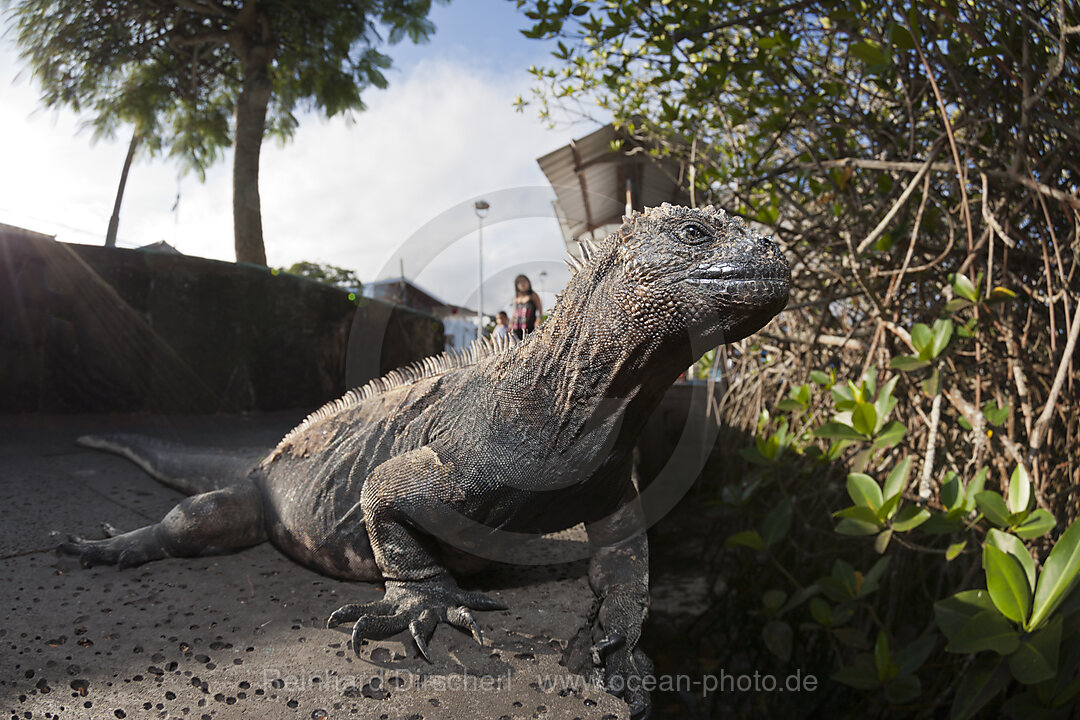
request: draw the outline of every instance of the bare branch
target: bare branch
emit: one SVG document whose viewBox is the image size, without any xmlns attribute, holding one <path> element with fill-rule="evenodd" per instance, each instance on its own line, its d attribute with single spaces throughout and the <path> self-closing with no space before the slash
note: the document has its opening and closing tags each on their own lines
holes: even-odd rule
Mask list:
<svg viewBox="0 0 1080 720">
<path fill-rule="evenodd" d="M 856 252 L 861 254 L 885 231 L 901 208 L 905 205 L 917 186 L 930 169 L 937 154 L 939 146 L 935 144 L 931 149 L 927 159 L 909 183 L 903 192 L 879 223 L 856 248 Z"/>
<path fill-rule="evenodd" d="M 1054 409 L 1064 381 L 1073 357 L 1078 335 L 1080 335 L 1080 303 L 1076 303 L 1076 310 L 1072 322 L 1072 327 L 1049 394 L 1043 410 L 1036 421 L 1030 438 L 1029 445 L 1033 452 L 1040 449 L 1048 427 L 1053 417 Z"/>
<path fill-rule="evenodd" d="M 1023 109 L 1028 110 L 1040 101 L 1050 86 L 1063 70 L 1066 53 L 1066 37 L 1073 28 L 1066 27 L 1064 13 L 1064 0 L 1057 0 L 1057 19 L 1059 26 L 1058 52 L 1053 66 L 1033 93 L 1023 100 Z"/>
<path fill-rule="evenodd" d="M 1056 189 L 1011 171 L 978 168 L 979 172 L 984 173 L 990 177 L 1003 178 L 1024 186 L 1057 200 L 1066 203 L 1075 208 L 1080 209 L 1080 197 Z M 851 158 L 838 159 L 821 161 L 819 165 L 824 168 L 841 167 L 855 167 L 876 170 L 890 170 L 912 172 L 919 172 L 925 163 L 917 162 L 893 161 Z M 929 169 L 936 172 L 953 172 L 954 166 L 948 163 L 931 163 Z M 794 166 L 801 169 L 819 166 L 817 164 L 800 163 Z"/>
</svg>

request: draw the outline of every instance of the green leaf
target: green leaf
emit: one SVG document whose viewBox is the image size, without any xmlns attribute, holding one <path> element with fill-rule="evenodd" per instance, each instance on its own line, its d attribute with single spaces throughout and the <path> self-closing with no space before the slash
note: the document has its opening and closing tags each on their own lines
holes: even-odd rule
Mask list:
<svg viewBox="0 0 1080 720">
<path fill-rule="evenodd" d="M 989 468 L 985 467 L 979 471 L 968 485 L 965 491 L 964 509 L 965 513 L 971 512 L 976 506 L 975 497 L 978 493 L 983 492 L 985 481 L 988 475 Z"/>
<path fill-rule="evenodd" d="M 1000 527 L 1009 527 L 1009 511 L 1001 495 L 994 491 L 984 491 L 975 494 L 975 503 L 981 513 L 992 523 Z"/>
<path fill-rule="evenodd" d="M 935 603 L 934 608 L 936 622 L 948 639 L 953 640 L 974 616 L 984 611 L 994 611 L 994 607 L 988 592 L 984 590 L 967 590 Z"/>
<path fill-rule="evenodd" d="M 805 406 L 797 401 L 796 399 L 786 398 L 779 401 L 776 406 L 777 410 L 784 412 L 788 412 L 801 409 Z"/>
<path fill-rule="evenodd" d="M 815 584 L 810 584 L 794 594 L 778 612 L 777 615 L 782 615 L 797 607 L 807 600 L 817 595 L 822 590 Z"/>
<path fill-rule="evenodd" d="M 725 547 L 747 547 L 756 550 L 764 550 L 766 546 L 759 533 L 755 530 L 748 530 L 734 534 L 725 541 Z"/>
<path fill-rule="evenodd" d="M 1049 706 L 1049 697 L 1045 703 L 1041 699 L 1040 690 L 1048 683 L 1044 682 L 1036 685 L 1023 692 L 1012 693 L 997 711 L 999 717 L 1009 718 L 1009 720 L 1027 720 L 1031 718 L 1038 718 L 1038 720 L 1069 720 L 1069 710 L 1054 709 Z"/>
<path fill-rule="evenodd" d="M 873 657 L 876 672 L 879 680 L 883 682 L 887 681 L 896 676 L 898 670 L 892 660 L 888 637 L 885 632 L 879 630 L 873 649 Z"/>
<path fill-rule="evenodd" d="M 932 356 L 928 351 L 932 347 L 933 337 L 933 333 L 928 325 L 921 323 L 916 323 L 910 332 L 912 344 L 917 352 L 920 360 L 929 360 Z"/>
<path fill-rule="evenodd" d="M 851 564 L 841 560 L 836 560 L 831 571 L 831 576 L 842 583 L 847 588 L 850 590 L 850 597 L 854 597 L 858 589 L 859 579 L 859 575 Z"/>
<path fill-rule="evenodd" d="M 973 303 L 978 302 L 978 292 L 971 280 L 961 273 L 957 273 L 953 278 L 952 287 L 955 293 L 959 296 L 964 298 Z"/>
<path fill-rule="evenodd" d="M 876 412 L 878 425 L 882 424 L 895 406 L 898 401 L 892 396 L 896 385 L 900 378 L 900 375 L 894 375 L 891 379 L 884 383 L 881 387 L 874 402 L 874 407 Z"/>
<path fill-rule="evenodd" d="M 793 388 L 790 393 L 790 397 L 800 403 L 800 405 L 807 406 L 812 398 L 811 392 L 811 388 L 809 384 L 803 384 L 795 388 Z"/>
<path fill-rule="evenodd" d="M 858 585 L 856 593 L 856 597 L 863 597 L 876 591 L 879 585 L 880 580 L 891 560 L 890 556 L 886 556 L 877 560 Z"/>
<path fill-rule="evenodd" d="M 761 538 L 766 546 L 772 546 L 786 535 L 790 528 L 792 516 L 792 504 L 790 498 L 784 498 L 767 514 L 763 520 L 760 533 Z"/>
<path fill-rule="evenodd" d="M 836 422 L 830 422 L 814 430 L 813 435 L 820 438 L 835 439 L 865 440 L 868 439 L 849 425 Z"/>
<path fill-rule="evenodd" d="M 826 388 L 831 385 L 832 381 L 829 375 L 819 370 L 814 370 L 810 372 L 810 379 L 815 383 Z"/>
<path fill-rule="evenodd" d="M 946 551 L 945 556 L 946 562 L 951 561 L 957 557 L 965 548 L 967 544 L 966 540 L 949 545 Z"/>
<path fill-rule="evenodd" d="M 880 518 L 877 512 L 868 506 L 859 504 L 861 505 L 854 505 L 833 513 L 834 517 L 839 518 L 848 518 L 865 523 L 880 527 L 882 523 Z"/>
<path fill-rule="evenodd" d="M 854 590 L 841 581 L 834 577 L 830 576 L 821 576 L 816 582 L 829 599 L 837 603 L 842 603 L 852 599 L 854 595 Z"/>
<path fill-rule="evenodd" d="M 946 303 L 944 310 L 947 313 L 954 313 L 959 310 L 972 305 L 971 302 L 964 298 L 953 298 Z"/>
<path fill-rule="evenodd" d="M 842 668 L 831 675 L 833 680 L 857 689 L 869 691 L 878 688 L 880 684 L 872 656 L 867 653 L 861 653 L 856 656 L 854 664 Z"/>
<path fill-rule="evenodd" d="M 898 667 L 900 675 L 906 675 L 916 672 L 925 662 L 936 647 L 938 636 L 932 632 L 922 636 L 895 653 L 895 661 Z"/>
<path fill-rule="evenodd" d="M 933 535 L 949 535 L 963 530 L 963 523 L 961 519 L 949 513 L 933 512 L 921 526 L 921 532 Z"/>
<path fill-rule="evenodd" d="M 889 63 L 889 55 L 876 43 L 869 40 L 865 40 L 851 44 L 849 49 L 850 53 L 859 59 L 869 68 L 877 69 L 880 66 L 887 66 Z"/>
<path fill-rule="evenodd" d="M 833 385 L 830 391 L 833 397 L 834 403 L 837 409 L 841 411 L 852 409 L 854 407 L 857 388 L 849 381 L 846 383 Z"/>
<path fill-rule="evenodd" d="M 1045 563 L 1040 575 L 1034 601 L 1034 611 L 1031 618 L 1030 629 L 1037 629 L 1042 626 L 1074 587 L 1080 568 L 1080 522 L 1073 522 L 1057 541 Z"/>
<path fill-rule="evenodd" d="M 921 683 L 918 677 L 910 674 L 901 675 L 888 683 L 885 688 L 885 697 L 887 702 L 891 704 L 906 704 L 918 698 L 922 693 L 922 688 Z"/>
<path fill-rule="evenodd" d="M 951 720 L 967 720 L 972 717 L 995 696 L 1000 693 L 1008 680 L 1007 666 L 1003 658 L 995 657 L 977 658 L 974 667 L 962 676 L 952 704 L 950 715 Z"/>
<path fill-rule="evenodd" d="M 886 550 L 893 534 L 893 530 L 891 528 L 880 532 L 875 540 L 874 547 L 875 551 L 879 554 L 883 554 Z"/>
<path fill-rule="evenodd" d="M 964 626 L 950 641 L 946 648 L 948 652 L 967 654 L 991 650 L 1001 655 L 1011 654 L 1019 647 L 1020 635 L 1011 623 L 995 609 L 981 611 L 969 620 Z"/>
<path fill-rule="evenodd" d="M 1027 540 L 1041 537 L 1054 528 L 1056 524 L 1056 520 L 1052 514 L 1044 509 L 1040 508 L 1035 510 L 1019 525 L 1014 530 L 1015 534 L 1021 538 Z"/>
<path fill-rule="evenodd" d="M 889 24 L 888 33 L 888 37 L 893 48 L 904 50 L 914 50 L 915 46 L 914 42 L 908 30 L 901 25 L 895 22 Z"/>
<path fill-rule="evenodd" d="M 842 518 L 837 524 L 834 529 L 839 534 L 854 536 L 863 536 L 875 534 L 879 531 L 879 525 L 876 523 L 871 523 L 850 518 Z"/>
<path fill-rule="evenodd" d="M 923 360 L 915 356 L 897 356 L 890 359 L 890 368 L 896 369 L 907 372 L 917 370 L 925 367 L 930 364 L 928 360 Z"/>
<path fill-rule="evenodd" d="M 857 402 L 852 414 L 852 425 L 855 430 L 860 433 L 868 436 L 873 434 L 876 427 L 877 419 L 877 413 L 874 405 L 866 402 Z"/>
<path fill-rule="evenodd" d="M 1053 679 L 1058 671 L 1059 650 L 1061 641 L 1063 618 L 1059 614 L 1043 628 L 1022 639 L 1019 647 L 1009 658 L 1009 668 L 1013 675 L 1019 682 L 1030 685 Z"/>
<path fill-rule="evenodd" d="M 816 597 L 810 600 L 810 612 L 815 622 L 824 627 L 830 627 L 833 623 L 833 615 L 831 607 L 824 599 Z"/>
<path fill-rule="evenodd" d="M 991 293 L 988 299 L 993 302 L 1001 302 L 1007 300 L 1015 299 L 1018 295 L 1012 290 L 1002 286 L 995 286 L 991 291 Z"/>
<path fill-rule="evenodd" d="M 896 493 L 891 497 L 887 498 L 877 512 L 876 515 L 878 521 L 883 522 L 895 514 L 901 500 L 901 493 Z"/>
<path fill-rule="evenodd" d="M 1022 512 L 1027 509 L 1031 498 L 1031 486 L 1027 471 L 1023 467 L 1018 465 L 1014 470 L 1011 476 L 1008 491 L 1008 496 L 1007 507 L 1011 513 L 1017 513 Z"/>
<path fill-rule="evenodd" d="M 952 336 L 954 329 L 954 325 L 952 319 L 940 319 L 935 322 L 932 330 L 933 338 L 930 350 L 931 356 L 935 358 L 939 356 L 947 346 Z"/>
<path fill-rule="evenodd" d="M 963 488 L 957 475 L 953 471 L 948 471 L 945 480 L 942 484 L 939 493 L 940 500 L 943 506 L 948 510 L 952 510 L 962 504 L 963 498 Z"/>
<path fill-rule="evenodd" d="M 990 529 L 987 534 L 985 543 L 1008 553 L 1017 559 L 1023 567 L 1029 588 L 1036 588 L 1036 573 L 1034 563 L 1028 549 L 1017 537 L 996 529 Z"/>
<path fill-rule="evenodd" d="M 762 638 L 767 648 L 782 661 L 786 662 L 790 661 L 793 643 L 793 632 L 791 626 L 786 622 L 778 620 L 771 620 L 763 627 Z"/>
<path fill-rule="evenodd" d="M 997 402 L 989 399 L 984 405 L 982 409 L 982 413 L 993 427 L 998 427 L 1008 418 L 1009 410 L 1008 403 L 1004 407 L 998 406 Z"/>
<path fill-rule="evenodd" d="M 883 498 L 881 489 L 877 482 L 867 475 L 860 473 L 849 473 L 847 477 L 847 491 L 853 502 L 857 504 L 866 506 L 876 511 L 882 504 Z"/>
<path fill-rule="evenodd" d="M 912 505 L 908 505 L 901 509 L 897 514 L 890 526 L 897 532 L 905 532 L 914 529 L 928 520 L 932 516 L 927 509 Z"/>
<path fill-rule="evenodd" d="M 739 451 L 740 456 L 744 459 L 753 464 L 767 467 L 772 466 L 774 462 L 765 457 L 755 445 L 742 448 Z"/>
<path fill-rule="evenodd" d="M 903 438 L 907 430 L 906 426 L 897 421 L 893 420 L 888 422 L 880 431 L 875 438 L 872 444 L 873 448 L 877 448 L 890 447 L 900 442 Z"/>
<path fill-rule="evenodd" d="M 1001 614 L 1019 625 L 1024 626 L 1030 614 L 1032 595 L 1025 569 L 1018 558 L 988 543 L 983 547 L 983 566 L 986 576 L 988 590 L 995 605 Z"/>
<path fill-rule="evenodd" d="M 940 390 L 941 384 L 941 374 L 938 368 L 935 367 L 932 372 L 931 375 L 922 382 L 921 387 L 925 395 L 932 398 L 937 395 Z"/>
<path fill-rule="evenodd" d="M 890 498 L 899 494 L 906 488 L 912 463 L 912 456 L 908 455 L 891 470 L 885 481 L 883 489 L 883 497 Z"/>
<path fill-rule="evenodd" d="M 787 598 L 787 593 L 781 590 L 774 589 L 763 592 L 762 599 L 762 604 L 764 612 L 768 615 L 776 614 Z"/>
</svg>

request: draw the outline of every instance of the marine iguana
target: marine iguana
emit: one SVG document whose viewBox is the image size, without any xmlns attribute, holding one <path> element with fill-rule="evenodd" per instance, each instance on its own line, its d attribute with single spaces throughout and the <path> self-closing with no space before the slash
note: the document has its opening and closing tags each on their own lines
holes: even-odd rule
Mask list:
<svg viewBox="0 0 1080 720">
<path fill-rule="evenodd" d="M 591 654 L 612 689 L 629 703 L 632 715 L 647 714 L 649 699 L 639 680 L 652 672 L 649 660 L 637 646 L 649 605 L 647 545 L 631 471 L 634 440 L 669 385 L 706 349 L 743 338 L 765 325 L 788 301 L 789 268 L 777 245 L 722 210 L 663 206 L 632 214 L 608 239 L 583 247 L 583 257 L 547 321 L 522 342 L 493 341 L 427 360 L 352 391 L 311 414 L 261 460 L 175 446 L 136 436 L 83 436 L 81 444 L 126 455 L 158 479 L 191 495 L 155 524 L 102 539 L 73 538 L 59 548 L 89 564 L 137 565 L 153 560 L 236 550 L 268 540 L 296 562 L 339 579 L 385 582 L 385 596 L 377 602 L 341 606 L 329 616 L 328 627 L 352 622 L 352 644 L 358 655 L 362 638 L 382 639 L 408 629 L 422 655 L 439 621 L 464 629 L 483 642 L 472 611 L 503 608 L 482 593 L 460 590 L 450 573 L 474 565 L 476 550 L 509 534 L 549 532 L 585 522 L 590 542 L 599 547 L 590 560 L 589 580 L 598 599 L 588 636 L 596 641 Z"/>
</svg>

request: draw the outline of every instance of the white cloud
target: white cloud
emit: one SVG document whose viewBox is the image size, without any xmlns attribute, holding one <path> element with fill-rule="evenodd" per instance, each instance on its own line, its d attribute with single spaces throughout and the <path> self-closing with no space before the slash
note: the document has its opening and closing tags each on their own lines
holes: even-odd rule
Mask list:
<svg viewBox="0 0 1080 720">
<path fill-rule="evenodd" d="M 521 186 L 547 186 L 534 159 L 589 129 L 550 131 L 529 112 L 516 114 L 510 102 L 529 86 L 527 74 L 477 66 L 459 57 L 426 58 L 394 78 L 388 91 L 367 93 L 368 110 L 349 121 L 305 115 L 293 140 L 283 147 L 270 140 L 263 147 L 260 183 L 267 254 L 270 265 L 287 265 L 303 259 L 354 268 L 363 279 L 372 280 L 402 242 L 437 215 L 463 202 L 466 217 L 474 198 Z M 62 241 L 102 243 L 126 147 L 126 136 L 90 146 L 88 134 L 75 135 L 79 123 L 71 113 L 36 112 L 36 89 L 26 83 L 8 84 L 16 72 L 9 44 L 0 50 L 0 130 L 3 134 L 5 172 L 0 173 L 0 220 L 58 234 Z M 201 183 L 190 174 L 179 183 L 181 197 L 178 215 L 171 211 L 178 187 L 176 166 L 162 159 L 138 162 L 131 172 L 121 218 L 120 245 L 134 246 L 166 239 L 187 254 L 232 260 L 231 157 L 229 153 Z M 486 276 L 531 260 L 557 260 L 563 251 L 557 224 L 551 219 L 495 223 L 485 231 Z M 461 240 L 420 276 L 420 281 L 451 302 L 464 302 L 475 289 L 475 234 Z M 413 278 L 417 271 L 406 257 L 406 274 Z M 556 288 L 553 274 L 546 283 Z"/>
</svg>

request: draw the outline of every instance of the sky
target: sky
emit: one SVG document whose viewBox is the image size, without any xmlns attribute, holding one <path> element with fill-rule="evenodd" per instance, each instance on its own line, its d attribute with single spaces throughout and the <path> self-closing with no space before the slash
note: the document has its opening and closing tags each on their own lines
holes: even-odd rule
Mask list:
<svg viewBox="0 0 1080 720">
<path fill-rule="evenodd" d="M 509 0 L 461 0 L 435 7 L 430 17 L 438 29 L 429 43 L 417 47 L 405 42 L 387 49 L 394 61 L 388 90 L 368 89 L 363 96 L 368 109 L 349 120 L 302 113 L 297 133 L 287 145 L 267 139 L 261 157 L 260 188 L 268 265 L 286 267 L 298 261 L 329 263 L 354 270 L 365 281 L 404 274 L 447 302 L 476 307 L 478 283 L 477 219 L 472 206 L 481 197 L 492 205 L 483 230 L 484 310 L 490 314 L 512 302 L 512 277 L 520 272 L 530 275 L 547 307 L 567 278 L 561 234 L 550 203 L 555 198 L 535 159 L 599 127 L 585 122 L 549 130 L 531 108 L 520 114 L 512 105 L 515 96 L 529 93 L 528 66 L 546 64 L 552 47 L 519 34 L 528 22 Z M 0 174 L 0 222 L 56 235 L 58 240 L 86 244 L 103 243 L 130 134 L 94 143 L 74 112 L 41 109 L 38 86 L 28 77 L 8 32 L 0 41 L 0 153 L 5 171 Z M 193 174 L 182 175 L 178 164 L 164 159 L 138 158 L 130 173 L 120 220 L 118 246 L 131 248 L 164 240 L 185 254 L 229 261 L 234 259 L 231 210 L 231 151 L 200 180 Z"/>
</svg>

